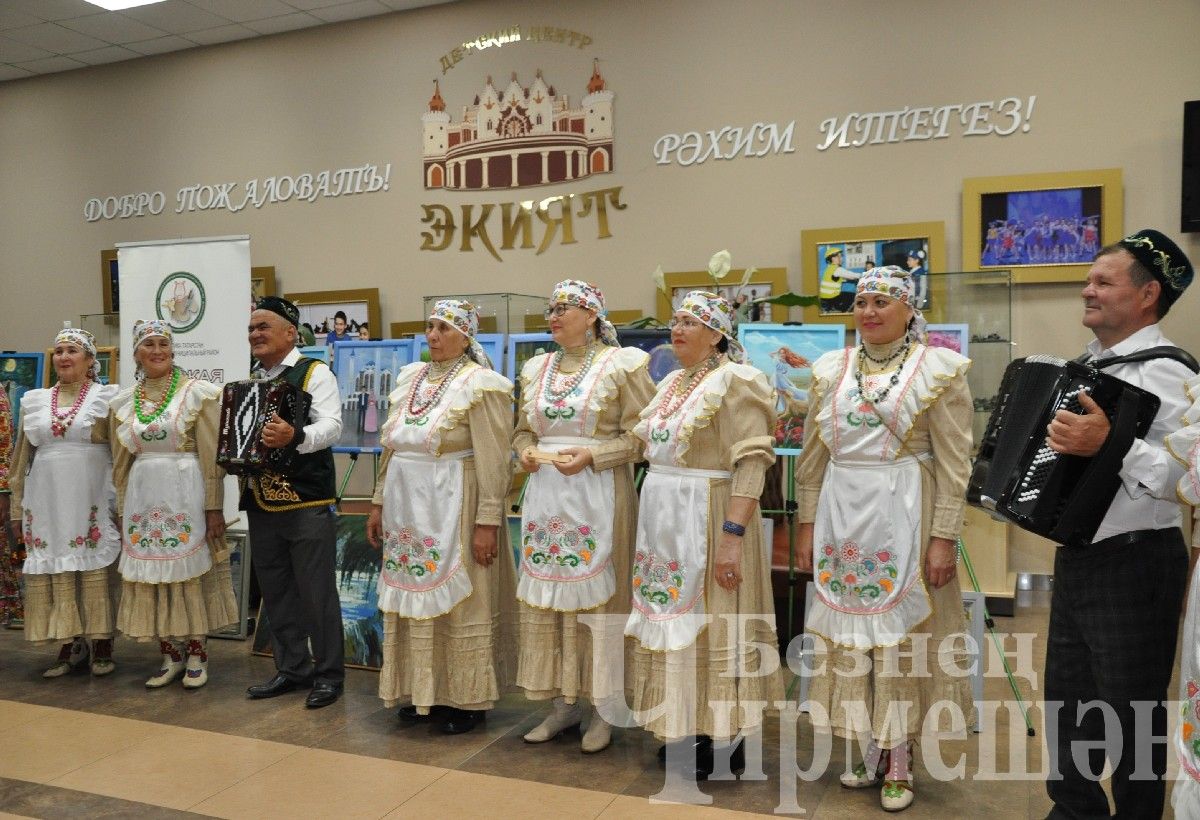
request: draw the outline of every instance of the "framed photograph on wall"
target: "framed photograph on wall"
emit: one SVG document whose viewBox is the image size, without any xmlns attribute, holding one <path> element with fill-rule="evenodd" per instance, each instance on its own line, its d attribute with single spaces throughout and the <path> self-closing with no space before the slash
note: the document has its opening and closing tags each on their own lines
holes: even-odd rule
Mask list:
<svg viewBox="0 0 1200 820">
<path fill-rule="evenodd" d="M 118 252 L 115 248 L 100 251 L 102 305 L 104 314 L 119 313 L 119 288 L 118 265 Z"/>
<path fill-rule="evenodd" d="M 504 372 L 505 352 L 505 338 L 504 334 L 486 333 L 478 333 L 475 337 L 491 360 L 493 369 L 499 372 Z M 413 336 L 414 352 L 412 361 L 429 361 L 429 350 L 424 334 Z"/>
<path fill-rule="evenodd" d="M 649 373 L 654 383 L 659 384 L 665 376 L 681 367 L 671 343 L 671 332 L 666 329 L 618 329 L 618 339 L 623 347 L 635 347 L 644 351 L 650 355 Z"/>
<path fill-rule="evenodd" d="M 963 266 L 965 270 L 1010 269 L 1013 283 L 1082 282 L 1098 249 L 1123 237 L 1123 213 L 1122 174 L 1120 168 L 1099 170 L 972 178 L 963 180 Z"/>
<path fill-rule="evenodd" d="M 738 340 L 746 349 L 748 363 L 765 372 L 774 390 L 776 418 L 774 434 L 776 453 L 796 455 L 800 452 L 812 378 L 812 363 L 824 353 L 844 348 L 846 328 L 839 324 L 804 325 L 798 324 L 750 324 L 739 327 Z"/>
<path fill-rule="evenodd" d="M 20 430 L 20 407 L 21 397 L 30 390 L 41 388 L 44 382 L 44 354 L 39 352 L 28 353 L 9 352 L 0 354 L 0 385 L 5 391 L 12 411 L 13 419 L 14 444 L 16 431 Z"/>
<path fill-rule="evenodd" d="M 414 360 L 412 339 L 397 340 L 336 342 L 332 347 L 332 369 L 336 377 L 342 404 L 343 429 L 336 446 L 354 448 L 379 448 L 379 430 L 387 418 L 390 408 L 389 397 L 394 388 L 399 370 Z"/>
<path fill-rule="evenodd" d="M 97 346 L 96 359 L 99 365 L 99 382 L 106 385 L 112 383 L 119 373 L 118 362 L 118 348 L 114 346 Z M 47 387 L 53 387 L 57 382 L 57 377 L 54 370 L 52 361 L 53 353 L 53 348 L 47 348 L 45 356 L 43 383 Z"/>
<path fill-rule="evenodd" d="M 286 293 L 284 297 L 296 304 L 300 314 L 300 324 L 312 330 L 318 344 L 330 341 L 329 335 L 334 332 L 340 314 L 345 317 L 346 332 L 353 338 L 363 323 L 368 323 L 371 334 L 376 335 L 382 327 L 380 313 L 378 288 L 293 293 Z"/>
<path fill-rule="evenodd" d="M 839 322 L 852 329 L 852 308 L 858 279 L 868 270 L 886 265 L 895 265 L 909 271 L 918 282 L 917 306 L 927 310 L 932 304 L 926 273 L 945 269 L 945 231 L 943 222 L 924 222 L 809 230 L 801 232 L 802 292 L 820 296 L 819 304 L 803 308 L 804 322 Z"/>
<path fill-rule="evenodd" d="M 277 295 L 277 285 L 274 265 L 251 267 L 251 296 L 253 302 L 263 297 Z"/>
<path fill-rule="evenodd" d="M 665 273 L 664 280 L 670 296 L 669 300 L 660 290 L 656 294 L 656 317 L 666 324 L 688 291 L 696 290 L 715 291 L 735 303 L 745 317 L 741 322 L 779 322 L 788 320 L 787 308 L 763 304 L 755 304 L 754 300 L 777 296 L 788 291 L 786 268 L 759 268 L 751 277 L 745 288 L 738 289 L 745 269 L 731 269 L 718 286 L 707 271 L 696 271 Z"/>
</svg>

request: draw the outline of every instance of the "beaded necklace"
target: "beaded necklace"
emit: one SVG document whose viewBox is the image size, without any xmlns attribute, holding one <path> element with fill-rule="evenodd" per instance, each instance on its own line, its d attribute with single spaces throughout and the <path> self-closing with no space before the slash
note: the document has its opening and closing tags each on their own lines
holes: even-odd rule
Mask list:
<svg viewBox="0 0 1200 820">
<path fill-rule="evenodd" d="M 861 397 L 870 404 L 877 405 L 883 401 L 894 387 L 898 384 L 902 368 L 910 349 L 910 342 L 906 341 L 904 345 L 894 354 L 881 362 L 872 358 L 866 353 L 864 345 L 860 345 L 855 370 L 855 381 Z M 886 364 L 899 359 L 899 364 L 889 379 L 887 384 L 880 390 L 870 394 L 864 386 L 863 373 L 866 358 L 879 364 Z"/>
<path fill-rule="evenodd" d="M 150 401 L 145 391 L 145 377 L 140 381 L 137 388 L 134 392 L 134 409 L 137 420 L 143 424 L 149 424 L 162 416 L 170 404 L 177 390 L 181 370 L 173 366 L 171 380 L 166 390 L 159 401 L 154 411 L 148 415 L 143 413 L 142 408 L 143 403 Z"/>
<path fill-rule="evenodd" d="M 468 360 L 466 355 L 461 355 L 438 384 L 429 399 L 422 403 L 417 403 L 422 387 L 428 382 L 428 377 L 433 368 L 433 362 L 424 365 L 414 380 L 409 393 L 406 409 L 406 415 L 411 418 L 420 418 L 426 415 L 440 400 L 452 381 Z"/>
<path fill-rule="evenodd" d="M 680 410 L 686 401 L 708 374 L 720 366 L 721 362 L 717 356 L 712 356 L 706 360 L 703 366 L 693 374 L 686 387 L 682 391 L 678 388 L 684 380 L 684 372 L 680 374 L 672 383 L 657 410 L 657 414 L 662 420 L 672 416 Z"/>
<path fill-rule="evenodd" d="M 83 384 L 74 402 L 68 410 L 60 411 L 58 407 L 58 400 L 61 383 L 56 383 L 51 393 L 51 431 L 53 436 L 63 438 L 70 427 L 81 408 L 85 399 L 89 392 L 92 383 L 90 379 L 85 379 Z"/>
<path fill-rule="evenodd" d="M 547 402 L 553 404 L 562 401 L 568 396 L 580 385 L 595 361 L 599 347 L 593 344 L 588 350 L 579 370 L 568 377 L 561 387 L 554 387 L 560 374 L 560 365 L 566 353 L 561 348 L 552 354 L 549 370 L 543 385 L 543 395 Z"/>
</svg>

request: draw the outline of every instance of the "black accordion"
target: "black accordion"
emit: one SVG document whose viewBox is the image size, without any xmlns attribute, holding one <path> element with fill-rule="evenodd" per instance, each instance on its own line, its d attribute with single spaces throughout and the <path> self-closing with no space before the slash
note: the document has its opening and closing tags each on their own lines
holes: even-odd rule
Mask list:
<svg viewBox="0 0 1200 820">
<path fill-rule="evenodd" d="M 270 469 L 276 472 L 286 470 L 297 450 L 293 444 L 282 448 L 268 448 L 262 441 L 263 426 L 276 414 L 297 429 L 304 426 L 311 404 L 311 395 L 281 378 L 269 381 L 243 380 L 226 384 L 223 388 L 216 463 L 230 474 L 241 475 L 257 473 Z"/>
<path fill-rule="evenodd" d="M 967 491 L 968 503 L 987 510 L 994 516 L 1066 546 L 1090 543 L 1119 488 L 1121 463 L 1133 440 L 1145 436 L 1161 404 L 1158 396 L 1097 369 L 1107 363 L 1084 364 L 1041 354 L 1012 361 L 1003 375 L 996 403 L 983 434 Z M 1103 410 L 1112 428 L 1099 452 L 1090 458 L 1057 453 L 1046 442 L 1048 425 L 1058 410 L 1084 414 L 1077 396 L 1085 391 Z"/>
</svg>

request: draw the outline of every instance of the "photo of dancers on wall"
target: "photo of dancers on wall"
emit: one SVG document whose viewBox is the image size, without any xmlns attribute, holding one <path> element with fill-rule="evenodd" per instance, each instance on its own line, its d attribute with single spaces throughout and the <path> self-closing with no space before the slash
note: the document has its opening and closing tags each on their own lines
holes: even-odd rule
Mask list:
<svg viewBox="0 0 1200 820">
<path fill-rule="evenodd" d="M 1003 266 L 1084 263 L 1091 262 L 1099 248 L 1102 231 L 1101 202 L 1102 188 L 1094 187 L 990 193 L 981 195 L 981 266 Z"/>
</svg>

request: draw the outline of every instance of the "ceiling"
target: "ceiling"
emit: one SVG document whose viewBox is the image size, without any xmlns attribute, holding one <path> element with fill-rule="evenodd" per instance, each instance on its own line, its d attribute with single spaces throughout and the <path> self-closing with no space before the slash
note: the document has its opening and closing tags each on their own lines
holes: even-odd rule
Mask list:
<svg viewBox="0 0 1200 820">
<path fill-rule="evenodd" d="M 261 36 L 443 3 L 452 0 L 173 0 L 117 12 L 106 11 L 83 0 L 0 0 L 0 82 L 6 81 Z"/>
</svg>

